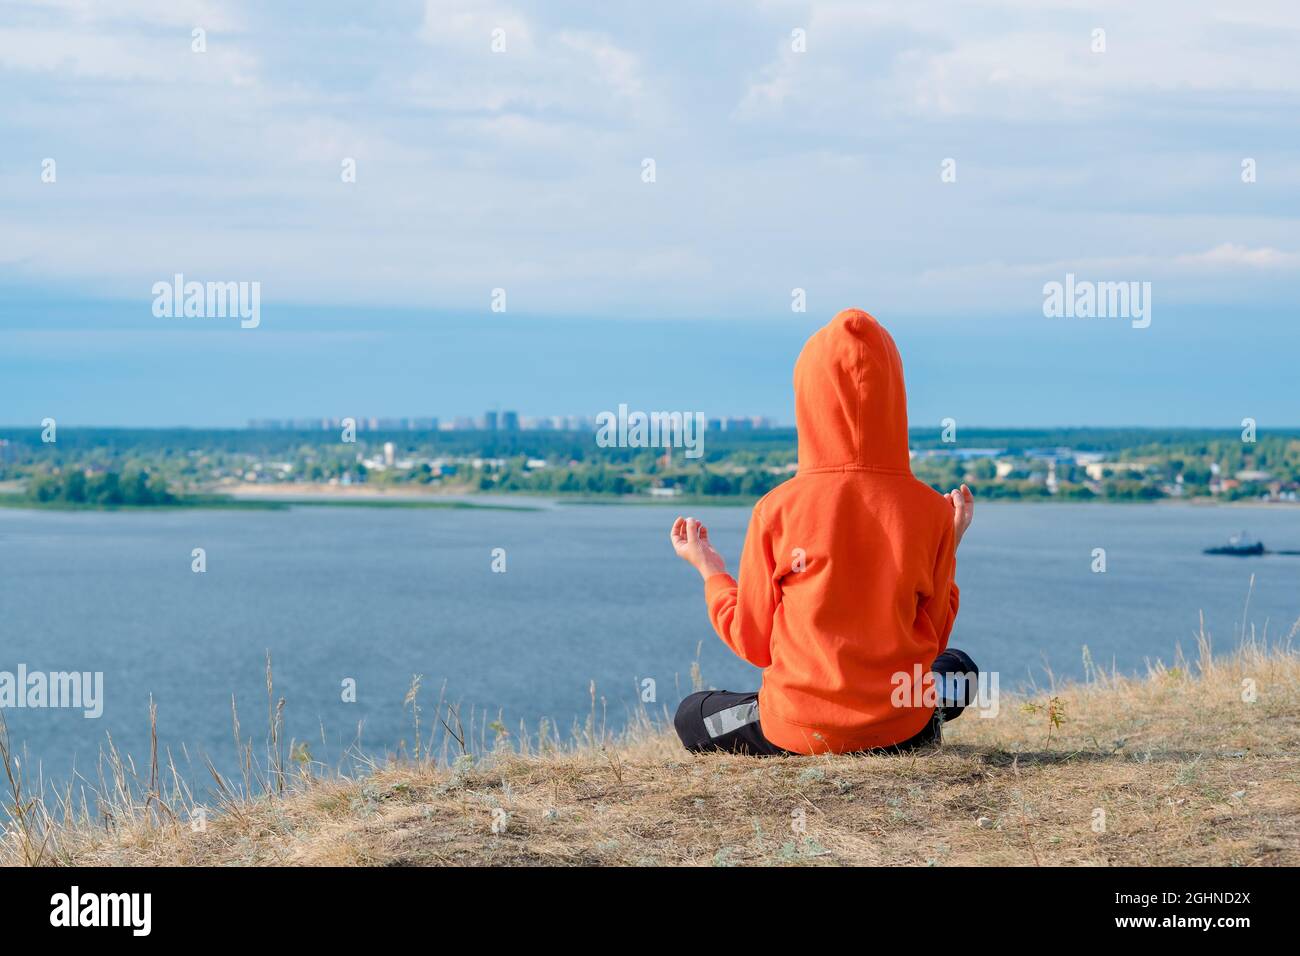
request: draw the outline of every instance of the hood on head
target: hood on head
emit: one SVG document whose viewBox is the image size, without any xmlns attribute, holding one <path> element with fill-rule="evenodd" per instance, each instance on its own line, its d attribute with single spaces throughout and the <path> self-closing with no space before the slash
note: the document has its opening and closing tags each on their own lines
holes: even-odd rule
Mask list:
<svg viewBox="0 0 1300 956">
<path fill-rule="evenodd" d="M 799 470 L 848 466 L 910 471 L 905 387 L 901 359 L 891 336 L 870 314 L 858 309 L 845 309 L 808 339 L 795 365 L 794 381 Z"/>
</svg>

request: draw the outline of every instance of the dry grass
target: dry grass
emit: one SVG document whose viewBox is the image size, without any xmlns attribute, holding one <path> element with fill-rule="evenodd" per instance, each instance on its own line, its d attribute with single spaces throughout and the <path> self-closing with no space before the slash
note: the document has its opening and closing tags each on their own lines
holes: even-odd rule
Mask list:
<svg viewBox="0 0 1300 956">
<path fill-rule="evenodd" d="M 767 759 L 685 754 L 662 726 L 644 721 L 616 740 L 594 728 L 569 745 L 496 750 L 477 757 L 391 761 L 353 778 L 285 768 L 282 744 L 272 729 L 264 772 L 247 762 L 242 787 L 221 780 L 218 804 L 202 831 L 190 828 L 194 800 L 179 782 L 165 788 L 166 771 L 152 766 L 139 794 L 110 771 L 97 809 L 73 811 L 70 800 L 9 799 L 9 832 L 0 851 L 10 864 L 345 865 L 751 865 L 755 864 L 1054 865 L 1297 865 L 1300 859 L 1300 657 L 1289 648 L 1246 643 L 1230 656 L 1212 658 L 1204 641 L 1198 661 L 1152 666 L 1144 678 L 1091 673 L 1089 681 L 1012 699 L 1004 693 L 999 717 L 985 720 L 970 712 L 948 727 L 943 748 L 906 757 L 834 757 Z M 1257 699 L 1243 701 L 1243 681 L 1254 681 Z M 1098 811 L 1105 811 L 1104 830 L 1093 830 Z"/>
</svg>

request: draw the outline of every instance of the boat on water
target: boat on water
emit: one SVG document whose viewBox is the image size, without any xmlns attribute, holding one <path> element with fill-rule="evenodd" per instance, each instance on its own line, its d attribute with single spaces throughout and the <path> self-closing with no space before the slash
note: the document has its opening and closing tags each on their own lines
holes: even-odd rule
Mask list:
<svg viewBox="0 0 1300 956">
<path fill-rule="evenodd" d="M 1263 543 L 1252 538 L 1244 531 L 1230 537 L 1226 545 L 1203 549 L 1203 554 L 1212 555 L 1245 556 L 1258 556 L 1266 553 Z"/>
</svg>

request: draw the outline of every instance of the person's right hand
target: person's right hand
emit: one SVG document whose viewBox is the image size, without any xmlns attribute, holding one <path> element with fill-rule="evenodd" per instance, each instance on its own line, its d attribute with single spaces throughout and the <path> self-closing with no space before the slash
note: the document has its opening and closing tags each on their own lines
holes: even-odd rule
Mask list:
<svg viewBox="0 0 1300 956">
<path fill-rule="evenodd" d="M 725 559 L 709 543 L 707 527 L 694 518 L 685 518 L 678 516 L 670 532 L 670 539 L 677 555 L 695 567 L 704 579 L 726 571 Z"/>
<path fill-rule="evenodd" d="M 974 505 L 973 494 L 966 484 L 962 484 L 960 489 L 955 489 L 944 495 L 953 507 L 954 545 L 954 551 L 959 545 L 963 536 L 973 520 L 974 512 Z"/>
</svg>

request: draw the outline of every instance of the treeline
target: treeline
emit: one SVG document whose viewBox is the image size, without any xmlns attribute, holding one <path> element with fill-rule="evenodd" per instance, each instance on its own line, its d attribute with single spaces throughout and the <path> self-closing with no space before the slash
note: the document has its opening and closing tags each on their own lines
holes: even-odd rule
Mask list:
<svg viewBox="0 0 1300 956">
<path fill-rule="evenodd" d="M 999 480 L 975 485 L 975 492 L 979 497 L 989 499 L 1044 499 L 1078 501 L 1089 501 L 1099 499 L 1122 501 L 1147 501 L 1167 497 L 1159 486 L 1136 481 L 1124 480 L 1103 482 L 1100 495 L 1084 484 L 1060 483 L 1054 495 L 1044 483 L 1025 480 Z M 945 485 L 931 481 L 929 486 L 942 493 L 950 490 L 953 484 Z"/>
<path fill-rule="evenodd" d="M 1282 455 L 1292 461 L 1300 444 L 1298 429 L 1259 429 L 1257 443 L 1242 443 L 1240 429 L 1110 428 L 1055 428 L 1031 429 L 963 428 L 946 438 L 942 424 L 910 428 L 910 444 L 914 449 L 995 447 L 1013 456 L 1026 449 L 1066 446 L 1079 450 L 1114 453 L 1212 455 L 1236 453 Z M 13 464 L 56 461 L 66 455 L 82 461 L 91 453 L 123 459 L 134 456 L 169 457 L 197 449 L 212 455 L 250 455 L 267 458 L 288 458 L 303 449 L 341 447 L 340 434 L 333 431 L 269 431 L 245 429 L 138 429 L 65 426 L 59 429 L 57 443 L 43 443 L 40 429 L 0 426 L 0 438 L 9 439 Z M 639 449 L 596 447 L 593 431 L 503 431 L 468 430 L 464 431 L 361 431 L 355 446 L 341 446 L 350 452 L 392 441 L 405 453 L 430 456 L 537 457 L 559 459 L 626 461 L 637 456 Z M 705 432 L 705 457 L 712 462 L 745 451 L 761 456 L 793 454 L 797 439 L 793 428 Z"/>
<path fill-rule="evenodd" d="M 508 467 L 494 472 L 484 470 L 478 478 L 478 490 L 521 491 L 563 494 L 621 495 L 645 492 L 654 480 L 651 475 L 630 474 L 600 466 L 577 468 L 552 468 L 530 471 Z M 722 473 L 701 467 L 684 473 L 658 476 L 658 481 L 665 487 L 676 488 L 680 494 L 696 496 L 736 496 L 761 497 L 789 476 L 758 470 L 750 470 L 737 474 Z"/>
<path fill-rule="evenodd" d="M 1030 449 L 1069 447 L 1079 451 L 1092 451 L 1117 454 L 1127 449 L 1137 454 L 1156 454 L 1183 451 L 1189 453 L 1211 453 L 1213 449 L 1243 449 L 1247 451 L 1268 444 L 1275 448 L 1300 439 L 1300 431 L 1295 428 L 1258 429 L 1256 443 L 1243 443 L 1241 428 L 1210 429 L 1196 428 L 1137 428 L 1091 427 L 1024 429 L 996 428 L 958 428 L 954 436 L 946 437 L 943 427 L 937 423 L 931 428 L 912 427 L 909 431 L 909 445 L 916 449 L 999 448 L 1012 457 Z"/>
<path fill-rule="evenodd" d="M 26 498 L 43 503 L 65 503 L 75 505 L 116 506 L 145 506 L 175 504 L 180 500 L 169 491 L 165 481 L 142 470 L 119 473 L 113 471 L 88 475 L 78 469 L 62 473 L 32 476 L 27 483 Z"/>
<path fill-rule="evenodd" d="M 1260 432 L 1254 442 L 1242 442 L 1239 436 L 1219 437 L 1198 442 L 1189 442 L 1168 446 L 1153 443 L 1124 449 L 1118 456 L 1120 461 L 1159 458 L 1163 460 L 1165 475 L 1172 477 L 1181 474 L 1185 483 L 1207 484 L 1211 476 L 1209 462 L 1217 464 L 1225 478 L 1242 469 L 1256 469 L 1269 472 L 1280 478 L 1300 479 L 1300 438 Z"/>
<path fill-rule="evenodd" d="M 9 439 L 8 465 L 52 467 L 70 463 L 99 463 L 138 459 L 154 462 L 177 461 L 200 456 L 209 461 L 250 457 L 266 460 L 292 460 L 305 455 L 323 461 L 336 457 L 352 460 L 358 452 L 371 455 L 381 452 L 385 442 L 393 442 L 401 456 L 429 457 L 541 458 L 553 461 L 605 462 L 624 465 L 661 456 L 663 448 L 601 447 L 595 444 L 595 430 L 461 431 L 364 431 L 357 433 L 356 443 L 343 443 L 337 431 L 285 431 L 242 429 L 119 429 L 66 426 L 59 429 L 57 443 L 42 443 L 40 429 L 0 428 L 0 439 Z M 705 461 L 719 461 L 740 455 L 779 463 L 794 456 L 796 444 L 794 429 L 707 431 L 704 439 Z M 1 471 L 6 459 L 0 458 Z"/>
</svg>

